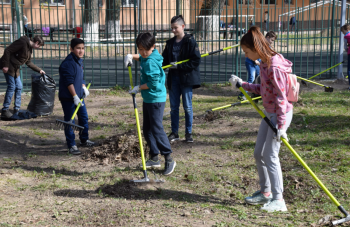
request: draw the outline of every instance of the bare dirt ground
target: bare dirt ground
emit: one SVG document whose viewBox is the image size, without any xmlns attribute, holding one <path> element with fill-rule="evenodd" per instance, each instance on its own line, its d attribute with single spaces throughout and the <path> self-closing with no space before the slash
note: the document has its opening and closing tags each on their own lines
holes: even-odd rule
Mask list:
<svg viewBox="0 0 350 227">
<path fill-rule="evenodd" d="M 132 179 L 141 179 L 142 173 L 138 167 L 140 160 L 132 98 L 124 91 L 92 91 L 86 101 L 89 117 L 90 139 L 102 145 L 94 148 L 81 148 L 84 154 L 80 156 L 68 155 L 63 131 L 55 126 L 55 119 L 63 119 L 61 106 L 56 96 L 54 112 L 51 116 L 39 117 L 35 119 L 14 122 L 0 121 L 0 226 L 15 226 L 19 225 L 38 226 L 315 226 L 319 224 L 318 220 L 328 214 L 319 204 L 330 203 L 324 194 L 310 204 L 299 202 L 308 197 L 308 192 L 316 189 L 315 184 L 305 178 L 306 173 L 284 147 L 281 151 L 281 159 L 285 182 L 285 197 L 290 213 L 269 214 L 261 212 L 258 207 L 252 207 L 245 204 L 243 198 L 258 189 L 257 175 L 252 153 L 261 118 L 249 104 L 223 110 L 212 119 L 206 119 L 205 110 L 231 103 L 237 102 L 237 92 L 228 87 L 209 86 L 195 90 L 193 99 L 194 113 L 193 133 L 195 141 L 192 145 L 182 140 L 172 144 L 173 156 L 177 163 L 177 167 L 171 176 L 161 176 L 162 168 L 154 172 L 167 183 L 157 184 L 136 185 L 128 182 Z M 169 104 L 167 101 L 163 123 L 166 133 L 170 132 Z M 303 92 L 322 92 L 323 88 L 313 85 L 302 87 Z M 184 113 L 181 109 L 180 126 L 180 137 L 184 139 Z M 338 83 L 330 83 L 336 90 L 345 91 L 348 84 Z M 30 101 L 30 95 L 22 95 L 23 110 Z M 139 95 L 137 100 L 142 124 L 142 101 Z M 300 103 L 295 106 L 296 111 L 304 105 Z M 152 171 L 148 171 L 150 178 L 155 179 Z M 294 200 L 296 194 L 300 197 L 297 204 Z M 1 104 L 5 96 L 1 95 Z M 76 140 L 79 145 L 78 134 Z"/>
</svg>

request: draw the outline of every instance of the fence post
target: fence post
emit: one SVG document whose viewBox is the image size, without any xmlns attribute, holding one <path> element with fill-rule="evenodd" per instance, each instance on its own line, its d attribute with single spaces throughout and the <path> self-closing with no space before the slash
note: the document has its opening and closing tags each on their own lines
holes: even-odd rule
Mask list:
<svg viewBox="0 0 350 227">
<path fill-rule="evenodd" d="M 21 16 L 19 8 L 18 4 L 18 1 L 16 0 L 12 0 L 15 1 L 15 6 L 16 18 L 17 22 L 16 20 L 17 30 L 17 38 L 18 40 L 21 36 L 22 31 L 21 27 L 23 26 L 21 18 L 22 14 Z M 22 66 L 20 66 L 20 76 L 22 84 L 23 84 L 23 77 Z"/>
<path fill-rule="evenodd" d="M 340 30 L 339 48 L 338 63 L 342 62 L 343 60 L 344 42 L 344 36 L 342 32 Z M 346 1 L 341 1 L 341 11 L 340 26 L 342 26 L 345 24 L 346 6 Z M 338 73 L 337 78 L 342 80 L 344 79 L 343 70 L 343 64 L 340 64 L 338 67 Z"/>
</svg>

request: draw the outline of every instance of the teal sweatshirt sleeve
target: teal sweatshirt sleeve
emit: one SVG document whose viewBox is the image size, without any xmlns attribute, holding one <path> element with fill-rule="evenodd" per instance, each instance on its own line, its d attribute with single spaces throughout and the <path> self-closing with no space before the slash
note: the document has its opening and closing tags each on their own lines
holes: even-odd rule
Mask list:
<svg viewBox="0 0 350 227">
<path fill-rule="evenodd" d="M 159 78 L 161 74 L 160 70 L 156 63 L 151 59 L 147 60 L 149 61 L 146 61 L 143 67 L 144 72 L 147 77 L 147 85 L 149 89 L 156 89 L 159 83 Z"/>
</svg>

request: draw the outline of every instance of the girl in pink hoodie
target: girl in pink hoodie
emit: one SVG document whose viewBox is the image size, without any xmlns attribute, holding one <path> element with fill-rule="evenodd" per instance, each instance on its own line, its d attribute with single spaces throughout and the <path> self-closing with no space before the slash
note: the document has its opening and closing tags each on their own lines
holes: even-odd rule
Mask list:
<svg viewBox="0 0 350 227">
<path fill-rule="evenodd" d="M 265 38 L 258 27 L 254 26 L 241 38 L 241 49 L 245 52 L 245 56 L 253 60 L 261 58 L 260 70 L 261 84 L 251 84 L 243 81 L 236 76 L 232 75 L 230 81 L 233 87 L 236 87 L 237 82 L 242 84 L 242 87 L 247 91 L 261 95 L 265 114 L 275 126 L 278 130 L 277 136 L 264 120 L 262 120 L 259 130 L 255 147 L 254 156 L 257 166 L 259 178 L 260 189 L 251 196 L 245 198 L 246 203 L 254 205 L 262 204 L 264 205 L 261 209 L 269 212 L 278 211 L 288 211 L 283 198 L 283 183 L 281 167 L 279 159 L 279 152 L 281 144 L 281 137 L 287 139 L 286 132 L 291 122 L 293 114 L 293 105 L 287 100 L 288 78 L 288 74 L 292 72 L 292 63 L 280 54 L 274 51 Z"/>
<path fill-rule="evenodd" d="M 350 43 L 350 25 L 348 24 L 346 24 L 341 27 L 341 31 L 344 35 L 344 48 L 348 55 L 348 67 L 347 71 L 348 70 L 347 74 L 349 79 L 349 91 L 350 89 L 350 48 L 348 48 L 348 47 Z"/>
</svg>

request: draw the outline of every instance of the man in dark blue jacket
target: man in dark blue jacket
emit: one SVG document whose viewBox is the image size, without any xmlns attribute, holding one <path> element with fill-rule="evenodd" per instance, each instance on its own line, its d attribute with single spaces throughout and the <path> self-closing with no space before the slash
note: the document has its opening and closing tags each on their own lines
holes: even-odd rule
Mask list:
<svg viewBox="0 0 350 227">
<path fill-rule="evenodd" d="M 79 122 L 79 125 L 84 127 L 84 129 L 80 135 L 80 146 L 86 146 L 90 147 L 96 145 L 91 141 L 89 140 L 88 129 L 88 116 L 86 108 L 84 101 L 80 102 L 82 98 L 86 98 L 89 94 L 89 92 L 86 87 L 83 72 L 83 61 L 82 57 L 84 56 L 84 41 L 75 37 L 71 42 L 70 46 L 71 52 L 61 64 L 59 68 L 59 73 L 60 77 L 59 82 L 59 99 L 61 102 L 64 114 L 64 120 L 68 122 L 71 118 L 78 104 L 81 103 L 81 106 L 77 114 Z M 77 147 L 75 143 L 75 135 L 73 129 L 65 129 L 65 134 L 68 147 L 69 153 L 77 155 L 81 154 Z"/>
</svg>

